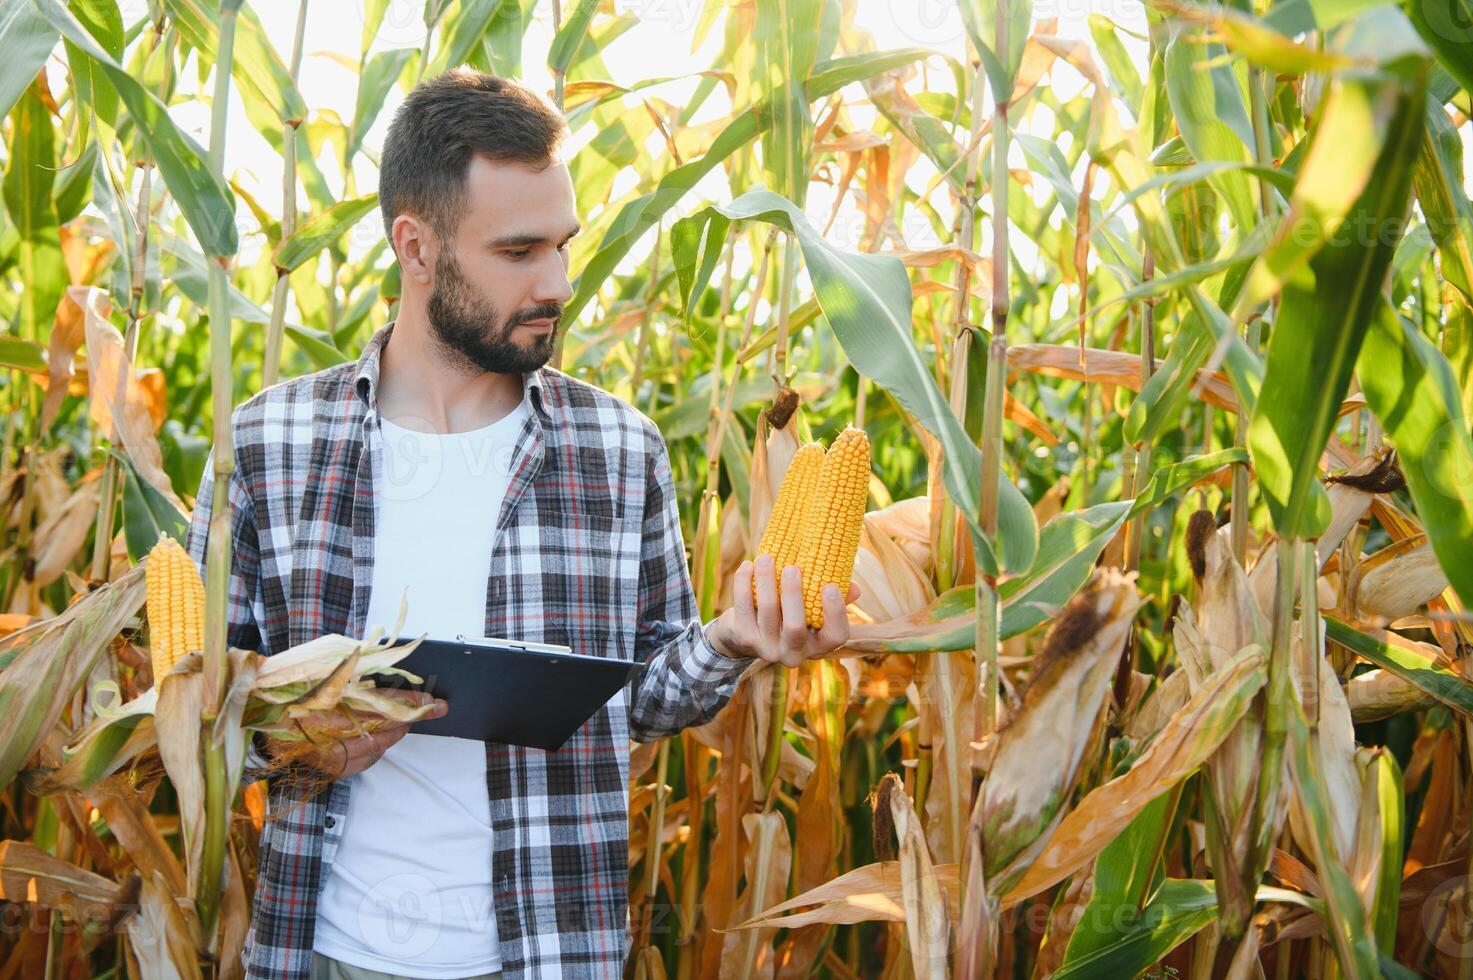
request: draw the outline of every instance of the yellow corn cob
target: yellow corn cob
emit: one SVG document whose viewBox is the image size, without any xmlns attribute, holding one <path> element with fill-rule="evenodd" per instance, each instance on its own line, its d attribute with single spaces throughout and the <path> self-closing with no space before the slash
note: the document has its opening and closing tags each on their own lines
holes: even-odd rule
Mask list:
<svg viewBox="0 0 1473 980">
<path fill-rule="evenodd" d="M 195 562 L 174 539 L 163 535 L 149 553 L 146 571 L 147 610 L 151 635 L 151 661 L 156 684 L 187 652 L 202 650 L 204 642 L 205 589 Z"/>
<path fill-rule="evenodd" d="M 848 426 L 834 441 L 823 458 L 813 496 L 813 505 L 805 517 L 798 562 L 801 573 L 807 626 L 821 629 L 824 621 L 822 587 L 828 583 L 837 583 L 841 596 L 847 596 L 863 523 L 870 478 L 870 447 L 865 431 Z"/>
<path fill-rule="evenodd" d="M 774 556 L 774 582 L 780 584 L 781 571 L 786 565 L 798 563 L 806 516 L 813 500 L 817 486 L 819 471 L 825 455 L 822 444 L 811 442 L 799 448 L 790 462 L 757 549 L 756 556 L 767 554 Z M 754 569 L 753 584 L 754 608 L 757 602 L 757 578 Z"/>
</svg>

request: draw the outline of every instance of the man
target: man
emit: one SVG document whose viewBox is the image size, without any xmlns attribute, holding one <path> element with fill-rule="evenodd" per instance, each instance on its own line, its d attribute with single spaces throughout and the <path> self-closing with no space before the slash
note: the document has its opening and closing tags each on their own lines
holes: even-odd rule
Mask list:
<svg viewBox="0 0 1473 980">
<path fill-rule="evenodd" d="M 734 607 L 704 626 L 692 594 L 667 448 L 651 420 L 610 394 L 546 366 L 568 298 L 568 242 L 579 226 L 568 168 L 556 155 L 566 124 L 547 101 L 516 82 L 459 69 L 417 85 L 393 118 L 382 157 L 379 200 L 404 283 L 398 318 L 374 333 L 358 360 L 272 386 L 239 406 L 231 415 L 236 466 L 228 490 L 234 528 L 228 642 L 269 655 L 331 631 L 361 637 L 370 625 L 392 625 L 407 594 L 406 636 L 494 636 L 566 644 L 578 653 L 645 660 L 649 667 L 556 752 L 411 733 L 402 725 L 327 747 L 307 763 L 331 781 L 327 791 L 309 796 L 296 780 L 272 779 L 245 961 L 249 979 L 619 976 L 628 951 L 627 860 L 629 741 L 661 739 L 716 715 L 753 659 L 792 665 L 842 645 L 849 633 L 845 599 L 829 584 L 822 632 L 806 628 L 796 567 L 775 585 L 769 557 L 760 563 L 755 604 L 752 563 L 744 562 L 733 581 Z M 197 497 L 186 548 L 203 569 L 213 480 L 211 459 Z M 247 778 L 264 766 L 274 747 L 264 738 L 252 751 Z"/>
</svg>

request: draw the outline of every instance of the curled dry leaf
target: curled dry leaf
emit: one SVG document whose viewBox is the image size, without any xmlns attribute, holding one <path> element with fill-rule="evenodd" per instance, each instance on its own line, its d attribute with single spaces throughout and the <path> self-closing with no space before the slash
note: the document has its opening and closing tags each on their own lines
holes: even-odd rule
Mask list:
<svg viewBox="0 0 1473 980">
<path fill-rule="evenodd" d="M 89 287 L 82 305 L 84 311 L 90 396 L 90 418 L 112 442 L 122 444 L 138 474 L 182 512 L 189 510 L 176 495 L 162 464 L 162 453 L 155 434 L 148 395 L 135 377 L 120 333 L 107 320 L 109 301 L 100 289 Z"/>
<path fill-rule="evenodd" d="M 866 921 L 905 921 L 899 860 L 889 860 L 862 866 L 766 910 L 731 928 L 783 927 L 792 928 L 814 924 L 850 924 Z M 954 907 L 958 899 L 958 867 L 954 864 L 934 864 L 933 869 L 937 881 L 946 896 L 948 907 Z"/>
</svg>

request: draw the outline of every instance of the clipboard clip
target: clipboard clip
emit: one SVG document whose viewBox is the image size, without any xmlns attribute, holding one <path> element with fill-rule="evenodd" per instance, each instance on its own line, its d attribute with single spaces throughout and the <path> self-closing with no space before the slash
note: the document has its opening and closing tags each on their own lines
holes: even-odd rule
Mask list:
<svg viewBox="0 0 1473 980">
<path fill-rule="evenodd" d="M 456 633 L 455 640 L 460 643 L 470 645 L 508 647 L 533 652 L 556 654 L 570 654 L 572 649 L 568 646 L 527 641 L 523 641 L 500 638 L 470 638 L 461 633 Z"/>
</svg>

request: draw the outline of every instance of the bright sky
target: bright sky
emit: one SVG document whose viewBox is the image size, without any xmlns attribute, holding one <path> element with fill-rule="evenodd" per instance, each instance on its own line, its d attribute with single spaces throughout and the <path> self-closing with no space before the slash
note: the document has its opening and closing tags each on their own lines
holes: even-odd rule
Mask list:
<svg viewBox="0 0 1473 980">
<path fill-rule="evenodd" d="M 719 24 L 710 30 L 699 49 L 692 49 L 703 0 L 613 0 L 616 13 L 638 17 L 640 22 L 601 51 L 614 82 L 629 83 L 653 76 L 684 76 L 715 66 L 723 38 Z M 362 5 L 334 0 L 309 0 L 299 87 L 311 111 L 333 110 L 346 124 L 352 120 L 357 90 L 357 74 L 342 61 L 357 61 L 364 29 Z M 965 33 L 956 0 L 858 0 L 856 24 L 873 35 L 877 48 L 928 47 L 965 59 Z M 237 89 L 233 86 L 226 150 L 227 172 L 274 214 L 281 210 L 282 159 L 247 122 Z M 1141 0 L 1036 0 L 1034 21 L 1057 16 L 1057 34 L 1089 40 L 1088 15 L 1101 13 L 1136 35 L 1146 32 Z M 424 42 L 423 0 L 391 0 L 371 50 L 420 47 Z M 538 0 L 524 43 L 524 81 L 550 95 L 553 81 L 544 61 L 553 36 L 552 0 Z M 248 0 L 284 63 L 291 55 L 298 5 L 296 0 Z M 170 114 L 205 147 L 209 140 L 209 108 L 204 99 L 172 105 Z M 676 218 L 703 200 L 729 200 L 732 194 L 721 168 L 715 169 L 675 211 Z M 238 263 L 254 263 L 265 241 L 243 201 L 239 206 L 242 240 Z M 357 258 L 382 239 L 382 226 L 376 210 L 359 222 L 350 241 L 350 257 Z M 804 208 L 817 227 L 824 227 L 833 204 L 834 187 L 814 181 Z M 376 156 L 402 92 L 394 86 L 364 143 Z M 687 101 L 698 80 L 690 76 L 642 91 L 676 105 Z M 844 91 L 854 125 L 874 125 L 875 115 L 858 84 Z M 1069 66 L 1057 62 L 1048 81 L 1064 99 L 1076 93 L 1084 80 Z M 718 86 L 692 122 L 698 124 L 725 117 L 731 110 L 723 87 Z M 377 187 L 376 167 L 361 153 L 354 163 L 358 194 Z M 924 156 L 907 174 L 907 183 L 918 192 L 927 189 L 937 172 Z M 902 228 L 913 249 L 941 245 L 924 221 Z M 951 74 L 938 57 L 926 66 L 928 87 L 951 90 Z M 651 229 L 619 266 L 622 274 L 644 261 L 655 238 Z M 840 247 L 857 248 L 857 224 L 840 222 L 828 234 Z M 123 22 L 129 25 L 147 14 L 147 0 L 120 0 Z M 331 149 L 325 147 L 320 165 L 335 194 L 343 191 Z M 1122 32 L 1127 49 L 1143 67 L 1146 44 Z M 945 221 L 952 217 L 944 188 L 929 198 Z M 634 185 L 634 173 L 624 173 L 613 187 L 615 201 Z M 574 153 L 593 134 L 587 126 L 575 133 L 568 149 Z M 65 84 L 59 50 L 51 65 L 55 85 Z M 1029 242 L 1014 238 L 1019 260 L 1029 264 Z M 198 84 L 192 69 L 180 81 L 181 93 Z M 651 153 L 664 153 L 657 132 L 651 136 Z M 1011 166 L 1025 165 L 1015 146 Z"/>
<path fill-rule="evenodd" d="M 720 50 L 721 30 L 712 29 L 699 50 L 691 50 L 702 0 L 615 0 L 616 11 L 638 17 L 640 23 L 613 41 L 602 53 L 614 81 L 627 83 L 653 75 L 686 75 L 712 66 Z M 361 4 L 313 0 L 309 3 L 300 88 L 311 110 L 333 109 L 344 121 L 351 121 L 358 83 L 354 72 L 329 55 L 335 52 L 357 60 L 363 29 Z M 964 58 L 965 34 L 955 0 L 860 0 L 856 23 L 873 34 L 878 48 L 925 46 Z M 280 209 L 281 159 L 247 123 L 237 95 L 232 101 L 226 167 L 271 210 Z M 1132 31 L 1144 32 L 1144 9 L 1136 0 L 1042 0 L 1035 5 L 1037 17 L 1058 16 L 1058 34 L 1088 39 L 1087 15 L 1102 12 Z M 421 46 L 425 35 L 422 0 L 391 0 L 372 50 Z M 539 1 L 526 36 L 523 80 L 544 92 L 551 92 L 552 80 L 544 61 L 553 34 L 551 0 Z M 291 54 L 297 8 L 295 0 L 253 0 L 252 4 L 284 62 Z M 204 145 L 208 139 L 208 109 L 202 102 L 177 106 L 171 111 Z M 395 86 L 365 141 L 377 153 L 401 93 Z M 808 212 L 821 226 L 833 202 L 829 185 L 814 184 L 807 203 Z M 693 90 L 697 80 L 691 77 L 645 91 L 677 105 Z M 358 255 L 383 235 L 376 212 L 364 220 L 352 246 Z M 361 153 L 354 168 L 360 194 L 376 187 L 376 169 Z M 694 121 L 698 123 L 725 115 L 730 110 L 720 86 Z M 718 200 L 730 196 L 719 168 L 697 191 Z M 1070 93 L 1083 82 L 1068 66 L 1058 66 L 1052 83 Z M 911 173 L 912 186 L 923 189 L 935 171 L 924 159 Z M 950 73 L 937 60 L 931 70 L 932 85 L 950 88 Z M 250 262 L 259 247 L 259 236 L 246 235 L 241 260 Z M 138 15 L 145 0 L 124 0 L 125 24 Z M 861 104 L 852 116 L 859 125 L 869 125 L 875 114 Z M 335 190 L 340 190 L 334 161 L 323 159 L 323 169 Z M 1133 54 L 1143 58 L 1144 44 L 1123 34 Z M 863 103 L 863 91 L 857 85 L 849 95 L 851 103 Z M 592 133 L 574 134 L 573 151 Z M 932 198 L 946 216 L 944 192 Z M 653 238 L 649 234 L 638 250 L 644 252 Z M 615 184 L 615 198 L 628 187 Z"/>
</svg>

